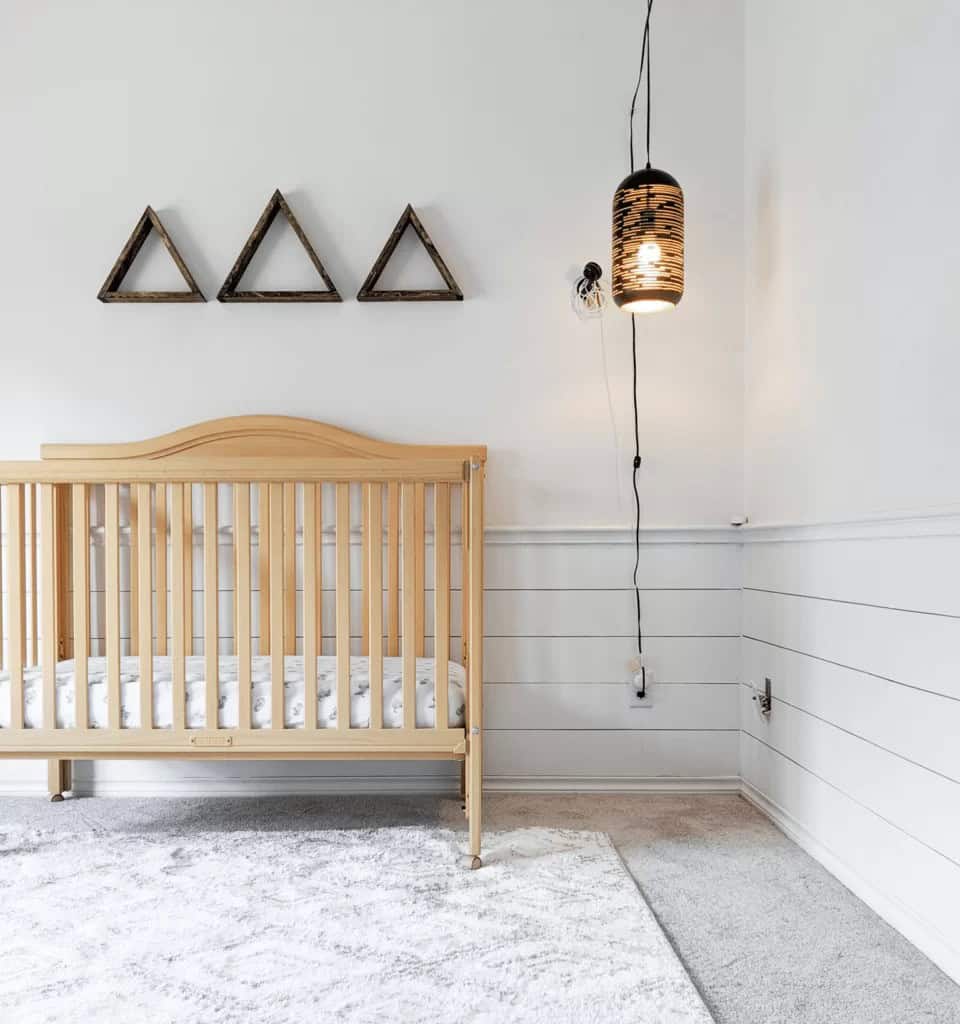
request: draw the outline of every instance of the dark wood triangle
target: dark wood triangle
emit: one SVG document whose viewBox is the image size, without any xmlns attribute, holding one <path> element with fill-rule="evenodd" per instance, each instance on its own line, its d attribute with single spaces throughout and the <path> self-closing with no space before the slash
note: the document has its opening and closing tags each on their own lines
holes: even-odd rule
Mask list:
<svg viewBox="0 0 960 1024">
<path fill-rule="evenodd" d="M 116 262 L 107 277 L 97 296 L 99 300 L 106 303 L 129 302 L 149 303 L 172 302 L 205 302 L 206 300 L 172 240 L 152 207 L 147 206 Z M 156 231 L 181 274 L 189 290 L 185 291 L 119 291 L 121 284 L 152 230 Z"/>
<path fill-rule="evenodd" d="M 463 293 L 411 205 L 408 204 L 358 293 L 358 301 L 462 301 Z M 447 289 L 411 289 L 377 290 L 376 284 L 408 226 L 412 226 L 436 268 L 447 285 Z"/>
<path fill-rule="evenodd" d="M 223 302 L 342 302 L 341 297 L 281 192 L 275 190 L 218 293 L 218 301 Z M 325 285 L 325 290 L 286 290 L 260 291 L 236 290 L 240 281 L 271 226 L 279 213 L 282 213 L 293 230 Z"/>
</svg>

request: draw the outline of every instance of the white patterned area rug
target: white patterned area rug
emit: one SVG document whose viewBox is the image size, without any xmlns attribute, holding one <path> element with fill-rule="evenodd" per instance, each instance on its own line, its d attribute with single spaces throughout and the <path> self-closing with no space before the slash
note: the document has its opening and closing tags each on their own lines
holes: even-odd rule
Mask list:
<svg viewBox="0 0 960 1024">
<path fill-rule="evenodd" d="M 485 864 L 478 872 L 465 869 L 463 833 L 415 826 L 372 830 L 130 834 L 0 830 L 0 1020 L 13 1024 L 112 1024 L 269 1024 L 319 1022 L 419 1024 L 423 1022 L 709 1024 L 711 1017 L 605 834 L 532 828 L 485 836 Z"/>
</svg>

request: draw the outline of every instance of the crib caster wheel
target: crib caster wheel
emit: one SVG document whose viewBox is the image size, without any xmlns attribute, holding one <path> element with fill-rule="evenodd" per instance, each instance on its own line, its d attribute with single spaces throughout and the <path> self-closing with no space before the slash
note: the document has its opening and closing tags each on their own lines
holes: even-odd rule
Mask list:
<svg viewBox="0 0 960 1024">
<path fill-rule="evenodd" d="M 480 856 L 473 856 L 471 860 L 471 864 L 470 866 L 471 870 L 477 870 L 482 866 L 482 862 Z"/>
<path fill-rule="evenodd" d="M 64 801 L 63 795 L 58 793 L 59 794 L 54 794 L 50 797 L 50 801 L 55 803 Z"/>
</svg>

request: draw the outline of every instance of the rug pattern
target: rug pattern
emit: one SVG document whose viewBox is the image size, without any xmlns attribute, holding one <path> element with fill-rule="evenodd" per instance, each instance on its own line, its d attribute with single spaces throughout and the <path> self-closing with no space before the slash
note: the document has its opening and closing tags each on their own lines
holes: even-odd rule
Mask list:
<svg viewBox="0 0 960 1024">
<path fill-rule="evenodd" d="M 608 838 L 602 833 L 531 828 L 487 835 L 484 868 L 466 871 L 461 833 L 444 829 L 412 827 L 314 832 L 65 833 L 28 830 L 0 831 L 0 1019 L 14 1024 L 248 1022 L 334 1021 L 361 1024 L 390 1020 L 410 1024 L 457 1021 L 496 1022 L 710 1024 L 708 1012 Z"/>
</svg>

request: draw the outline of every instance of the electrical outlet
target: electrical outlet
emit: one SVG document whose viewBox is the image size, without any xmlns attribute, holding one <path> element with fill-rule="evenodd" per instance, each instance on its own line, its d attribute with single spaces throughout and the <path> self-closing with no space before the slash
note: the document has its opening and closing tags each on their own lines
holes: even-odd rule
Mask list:
<svg viewBox="0 0 960 1024">
<path fill-rule="evenodd" d="M 651 680 L 649 671 L 647 671 L 645 688 L 643 675 L 637 672 L 628 683 L 628 705 L 631 708 L 644 709 L 653 707 Z"/>
</svg>

